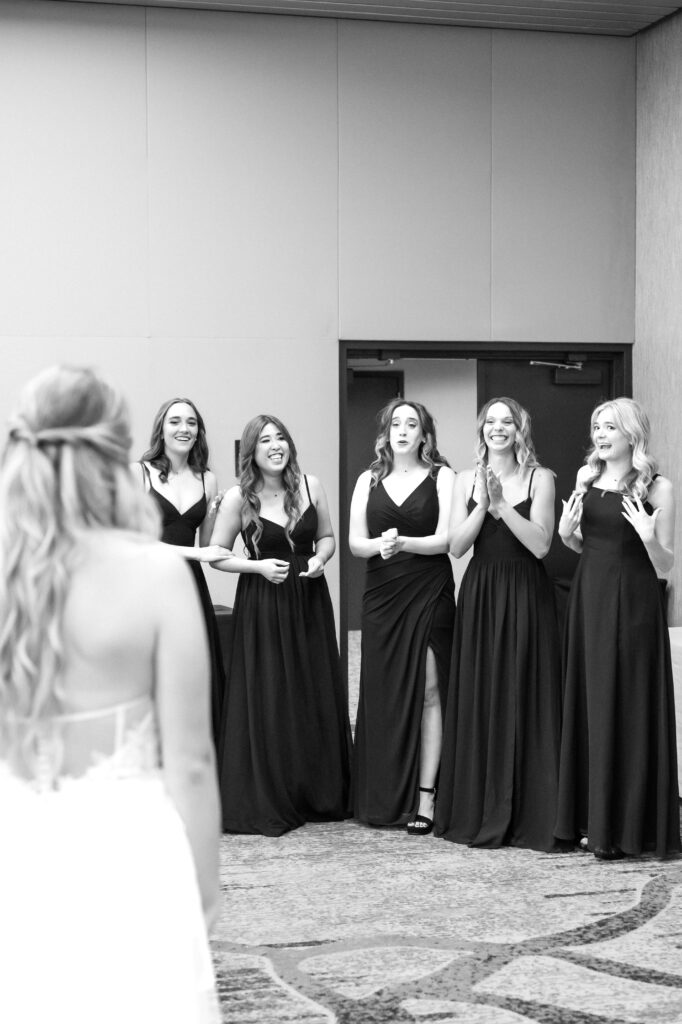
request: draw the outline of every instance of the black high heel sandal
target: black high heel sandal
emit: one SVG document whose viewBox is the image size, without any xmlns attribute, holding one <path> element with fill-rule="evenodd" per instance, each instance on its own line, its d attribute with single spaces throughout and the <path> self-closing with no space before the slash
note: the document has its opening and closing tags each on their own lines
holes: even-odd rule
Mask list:
<svg viewBox="0 0 682 1024">
<path fill-rule="evenodd" d="M 430 834 L 432 831 L 434 823 L 432 819 L 418 813 L 413 821 L 407 822 L 406 829 L 408 835 L 419 835 L 424 836 Z M 420 786 L 419 791 L 433 794 L 435 798 L 436 791 L 435 787 L 429 788 Z"/>
</svg>

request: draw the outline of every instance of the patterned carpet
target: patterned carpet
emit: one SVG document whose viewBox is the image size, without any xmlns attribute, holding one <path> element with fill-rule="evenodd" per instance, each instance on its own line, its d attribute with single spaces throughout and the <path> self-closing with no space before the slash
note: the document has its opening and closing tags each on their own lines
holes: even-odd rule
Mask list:
<svg viewBox="0 0 682 1024">
<path fill-rule="evenodd" d="M 589 854 L 544 855 L 520 850 L 476 851 L 430 837 L 409 837 L 400 829 L 374 829 L 350 822 L 307 826 L 278 839 L 249 836 L 225 836 L 222 845 L 223 913 L 213 945 L 225 1024 L 417 1022 L 445 1024 L 623 1024 L 627 1022 L 679 1024 L 682 1020 L 682 858 L 663 863 L 647 858 L 610 863 L 598 862 Z"/>
<path fill-rule="evenodd" d="M 646 858 L 607 863 L 581 852 L 551 856 L 521 850 L 475 851 L 431 837 L 410 837 L 400 829 L 375 829 L 349 822 L 307 826 L 278 839 L 255 836 L 224 836 L 222 843 L 223 910 L 213 944 L 224 1024 L 568 1024 L 682 1024 L 682 858 L 664 862 Z M 350 704 L 354 714 L 357 674 L 351 669 Z"/>
</svg>

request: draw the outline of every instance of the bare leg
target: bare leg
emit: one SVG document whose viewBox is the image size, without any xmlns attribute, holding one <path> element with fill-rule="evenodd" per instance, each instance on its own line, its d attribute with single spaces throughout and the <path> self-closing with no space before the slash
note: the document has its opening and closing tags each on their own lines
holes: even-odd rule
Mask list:
<svg viewBox="0 0 682 1024">
<path fill-rule="evenodd" d="M 418 813 L 415 819 L 407 824 L 408 835 L 429 835 L 433 826 L 435 795 L 435 782 L 439 767 L 442 742 L 442 717 L 436 663 L 434 653 L 429 647 L 426 658 L 424 702 L 422 711 L 420 740 L 419 805 Z"/>
<path fill-rule="evenodd" d="M 433 652 L 430 647 L 427 652 L 424 701 L 421 726 L 420 774 L 419 785 L 427 790 L 434 788 L 440 762 L 442 742 L 442 715 L 436 661 Z M 434 806 L 434 794 L 420 792 L 419 809 L 418 813 L 433 820 Z"/>
</svg>

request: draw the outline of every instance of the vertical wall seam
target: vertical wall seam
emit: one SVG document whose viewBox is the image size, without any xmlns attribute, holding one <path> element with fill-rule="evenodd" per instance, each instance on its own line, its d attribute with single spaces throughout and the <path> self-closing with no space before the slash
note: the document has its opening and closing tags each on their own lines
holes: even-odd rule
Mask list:
<svg viewBox="0 0 682 1024">
<path fill-rule="evenodd" d="M 337 143 L 337 168 L 336 191 L 336 239 L 337 261 L 336 267 L 337 285 L 336 297 L 337 301 L 337 338 L 341 337 L 341 326 L 340 319 L 341 301 L 340 297 L 341 289 L 340 221 L 340 194 L 341 190 L 340 171 L 340 152 L 341 148 L 340 129 L 340 48 L 339 19 L 335 19 L 336 31 L 336 121 Z"/>
<path fill-rule="evenodd" d="M 493 191 L 493 167 L 494 145 L 494 32 L 489 29 L 490 37 L 490 136 L 489 159 L 489 200 L 490 204 L 489 223 L 489 340 L 494 340 L 493 317 L 493 209 L 494 200 Z"/>
<path fill-rule="evenodd" d="M 149 83 L 148 38 L 148 21 L 149 11 L 145 6 L 144 11 L 144 69 L 145 91 L 145 172 L 146 194 L 146 296 L 147 318 L 147 337 L 151 340 L 151 211 L 150 162 L 149 123 Z"/>
</svg>

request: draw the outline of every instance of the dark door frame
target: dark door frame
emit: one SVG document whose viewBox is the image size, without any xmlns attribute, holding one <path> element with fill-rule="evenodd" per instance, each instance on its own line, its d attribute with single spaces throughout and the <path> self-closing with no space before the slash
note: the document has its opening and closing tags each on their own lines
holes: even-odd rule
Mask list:
<svg viewBox="0 0 682 1024">
<path fill-rule="evenodd" d="M 418 358 L 505 359 L 523 360 L 538 359 L 562 363 L 589 362 L 590 358 L 611 361 L 613 370 L 610 397 L 632 396 L 632 343 L 585 343 L 470 341 L 349 341 L 341 339 L 339 343 L 339 427 L 340 448 L 339 469 L 339 505 L 340 605 L 339 612 L 341 667 L 346 686 L 348 677 L 347 596 L 347 565 L 352 556 L 348 548 L 349 505 L 351 496 L 346 487 L 347 462 L 345 444 L 347 413 L 346 390 L 346 373 L 350 359 L 367 358 L 389 359 L 394 356 Z"/>
</svg>

